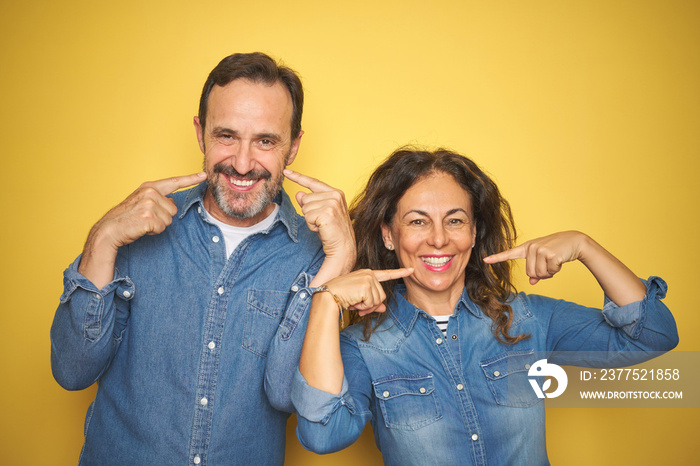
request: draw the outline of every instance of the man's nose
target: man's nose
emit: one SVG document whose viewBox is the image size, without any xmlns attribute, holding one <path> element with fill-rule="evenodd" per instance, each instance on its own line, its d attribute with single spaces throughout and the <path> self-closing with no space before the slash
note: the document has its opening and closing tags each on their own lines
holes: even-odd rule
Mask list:
<svg viewBox="0 0 700 466">
<path fill-rule="evenodd" d="M 243 141 L 236 146 L 231 157 L 231 165 L 239 174 L 246 174 L 254 168 L 255 162 L 253 155 L 252 149 L 249 143 Z"/>
</svg>

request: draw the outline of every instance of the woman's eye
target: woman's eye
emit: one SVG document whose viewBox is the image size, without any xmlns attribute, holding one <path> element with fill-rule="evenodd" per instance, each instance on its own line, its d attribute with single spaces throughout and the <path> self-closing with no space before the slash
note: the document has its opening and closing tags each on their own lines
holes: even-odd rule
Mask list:
<svg viewBox="0 0 700 466">
<path fill-rule="evenodd" d="M 425 224 L 424 220 L 420 219 L 415 219 L 417 220 L 413 220 L 409 223 L 412 225 L 423 225 Z"/>
</svg>

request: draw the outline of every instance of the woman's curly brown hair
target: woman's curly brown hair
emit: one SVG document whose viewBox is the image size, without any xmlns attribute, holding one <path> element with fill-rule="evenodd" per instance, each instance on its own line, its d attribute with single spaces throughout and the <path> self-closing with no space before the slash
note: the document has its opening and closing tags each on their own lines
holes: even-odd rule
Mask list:
<svg viewBox="0 0 700 466">
<path fill-rule="evenodd" d="M 381 232 L 381 224 L 392 225 L 399 201 L 407 190 L 419 180 L 436 172 L 449 174 L 466 190 L 470 197 L 473 217 L 476 222 L 476 242 L 466 269 L 465 282 L 469 298 L 481 308 L 483 312 L 493 320 L 492 329 L 494 336 L 503 343 L 513 344 L 530 336 L 526 335 L 510 336 L 509 331 L 512 320 L 512 311 L 507 302 L 515 292 L 511 279 L 511 270 L 509 261 L 489 265 L 483 262 L 484 257 L 512 248 L 517 237 L 509 203 L 502 197 L 495 183 L 470 159 L 445 149 L 427 151 L 409 147 L 402 147 L 389 156 L 372 174 L 365 188 L 353 201 L 350 208 L 350 213 L 357 240 L 357 256 L 356 269 L 369 269 L 376 270 L 400 268 L 396 253 L 385 248 Z M 386 318 L 386 314 L 372 314 L 362 317 L 353 312 L 349 323 L 363 323 L 365 339 Z M 382 283 L 388 302 L 394 298 L 394 288 L 400 279 Z"/>
</svg>

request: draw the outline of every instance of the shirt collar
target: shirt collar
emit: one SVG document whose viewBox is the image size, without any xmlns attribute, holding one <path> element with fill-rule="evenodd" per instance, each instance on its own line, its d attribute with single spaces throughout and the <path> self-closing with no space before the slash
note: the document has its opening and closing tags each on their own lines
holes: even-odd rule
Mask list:
<svg viewBox="0 0 700 466">
<path fill-rule="evenodd" d="M 394 290 L 395 296 L 395 300 L 389 308 L 390 315 L 398 327 L 408 336 L 420 315 L 423 311 L 405 299 L 406 288 L 404 284 L 397 284 Z M 456 306 L 455 314 L 459 313 L 463 309 L 467 310 L 476 317 L 482 319 L 484 315 L 479 306 L 472 302 L 467 293 L 465 286 Z"/>
<path fill-rule="evenodd" d="M 287 193 L 282 188 L 272 201 L 280 205 L 278 216 L 271 228 L 279 221 L 284 225 L 291 240 L 298 243 L 299 218 Z M 186 214 L 195 204 L 203 206 L 203 200 L 206 190 L 206 180 L 192 189 L 189 190 L 187 195 L 179 218 L 182 219 Z"/>
</svg>

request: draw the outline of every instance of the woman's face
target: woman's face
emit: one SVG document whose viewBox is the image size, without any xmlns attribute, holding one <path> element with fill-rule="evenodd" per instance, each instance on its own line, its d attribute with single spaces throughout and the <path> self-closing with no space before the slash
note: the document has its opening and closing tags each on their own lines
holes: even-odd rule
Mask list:
<svg viewBox="0 0 700 466">
<path fill-rule="evenodd" d="M 392 225 L 382 225 L 382 233 L 385 245 L 395 249 L 401 267 L 414 267 L 414 273 L 403 280 L 407 287 L 407 299 L 430 314 L 434 312 L 439 303 L 449 304 L 449 309 L 439 306 L 443 313 L 451 313 L 462 292 L 465 281 L 465 270 L 470 257 L 476 234 L 476 226 L 472 215 L 470 195 L 448 174 L 439 172 L 421 179 L 408 189 L 399 201 Z"/>
</svg>

